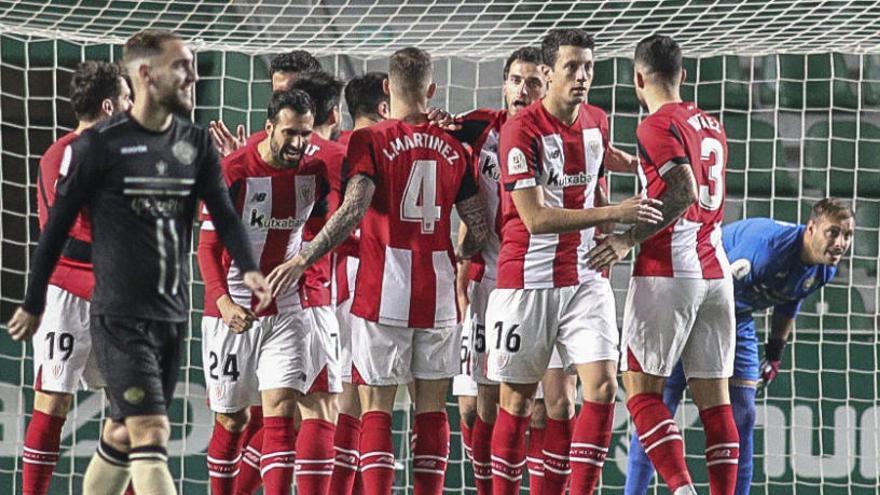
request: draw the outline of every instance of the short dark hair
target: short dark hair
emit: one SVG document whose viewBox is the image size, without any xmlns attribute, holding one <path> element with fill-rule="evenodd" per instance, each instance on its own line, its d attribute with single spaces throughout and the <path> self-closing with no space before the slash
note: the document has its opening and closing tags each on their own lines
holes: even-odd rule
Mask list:
<svg viewBox="0 0 880 495">
<path fill-rule="evenodd" d="M 815 221 L 821 217 L 826 216 L 837 220 L 851 218 L 855 215 L 849 204 L 837 198 L 832 197 L 828 197 L 817 202 L 812 208 L 810 216 L 810 220 Z"/>
<path fill-rule="evenodd" d="M 433 68 L 431 57 L 427 51 L 414 47 L 408 47 L 396 51 L 392 54 L 389 64 L 389 79 L 394 81 L 404 92 L 411 94 L 418 94 L 432 80 Z"/>
<path fill-rule="evenodd" d="M 557 59 L 560 46 L 574 46 L 586 49 L 594 50 L 595 44 L 593 37 L 582 29 L 576 28 L 552 29 L 543 39 L 541 43 L 541 49 L 543 62 L 549 66 L 553 67 Z"/>
<path fill-rule="evenodd" d="M 388 95 L 384 91 L 383 82 L 388 79 L 388 74 L 383 72 L 369 72 L 362 75 L 352 78 L 347 84 L 344 91 L 345 99 L 349 113 L 354 120 L 363 115 L 367 115 L 378 116 L 378 108 L 382 102 L 388 103 L 389 99 Z"/>
<path fill-rule="evenodd" d="M 539 65 L 543 63 L 543 57 L 541 51 L 534 47 L 528 46 L 517 49 L 506 60 L 503 70 L 503 78 L 506 80 L 508 76 L 510 68 L 513 62 L 517 61 Z"/>
<path fill-rule="evenodd" d="M 315 109 L 313 102 L 307 93 L 301 90 L 293 89 L 287 89 L 289 90 L 273 92 L 267 110 L 267 119 L 274 124 L 277 123 L 278 114 L 285 108 L 289 109 L 299 114 L 314 113 Z"/>
<path fill-rule="evenodd" d="M 678 43 L 670 36 L 655 34 L 640 41 L 636 46 L 634 58 L 635 63 L 644 66 L 649 74 L 668 84 L 675 84 L 683 67 L 683 60 L 682 51 Z"/>
<path fill-rule="evenodd" d="M 294 50 L 287 53 L 279 54 L 272 58 L 270 65 L 270 74 L 274 74 L 277 72 L 284 72 L 305 73 L 317 71 L 321 71 L 322 67 L 318 59 L 305 50 Z"/>
<path fill-rule="evenodd" d="M 122 94 L 120 79 L 126 77 L 123 69 L 118 64 L 100 61 L 86 61 L 79 64 L 71 77 L 69 97 L 76 118 L 81 121 L 92 121 L 97 119 L 100 115 L 102 103 L 105 99 L 116 99 Z"/>
<path fill-rule="evenodd" d="M 125 61 L 129 61 L 144 57 L 150 57 L 158 55 L 162 53 L 164 43 L 168 41 L 181 39 L 176 34 L 170 31 L 147 29 L 139 32 L 130 37 L 125 44 L 123 51 L 123 57 Z"/>
<path fill-rule="evenodd" d="M 315 125 L 323 125 L 329 120 L 333 107 L 339 105 L 344 84 L 332 75 L 324 71 L 306 73 L 304 76 L 297 79 L 291 84 L 290 88 L 303 91 L 308 94 L 315 108 Z"/>
</svg>

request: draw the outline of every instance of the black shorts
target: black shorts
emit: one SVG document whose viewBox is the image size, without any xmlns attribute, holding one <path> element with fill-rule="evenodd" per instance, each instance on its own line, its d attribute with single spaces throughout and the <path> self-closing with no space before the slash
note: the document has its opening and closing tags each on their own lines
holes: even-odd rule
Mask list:
<svg viewBox="0 0 880 495">
<path fill-rule="evenodd" d="M 186 323 L 170 322 L 102 315 L 92 315 L 90 322 L 92 344 L 99 370 L 105 379 L 110 405 L 110 418 L 119 422 L 130 416 L 153 415 L 166 415 L 172 400 L 177 381 L 182 341 L 186 333 Z"/>
</svg>

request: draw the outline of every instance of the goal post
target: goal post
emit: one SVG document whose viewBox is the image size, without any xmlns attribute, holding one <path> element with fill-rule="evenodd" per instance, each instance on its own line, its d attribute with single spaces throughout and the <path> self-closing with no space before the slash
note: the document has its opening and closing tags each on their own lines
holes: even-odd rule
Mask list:
<svg viewBox="0 0 880 495">
<path fill-rule="evenodd" d="M 23 296 L 26 272 L 38 236 L 35 183 L 38 162 L 43 150 L 75 125 L 66 90 L 74 65 L 84 59 L 117 60 L 126 37 L 146 27 L 175 29 L 195 46 L 199 75 L 193 119 L 203 124 L 219 118 L 231 126 L 242 122 L 252 132 L 263 127 L 270 90 L 268 61 L 272 54 L 304 47 L 319 56 L 324 67 L 344 80 L 369 70 L 387 70 L 387 55 L 406 44 L 422 46 L 433 54 L 438 91 L 431 103 L 454 112 L 501 105 L 501 69 L 505 56 L 522 45 L 535 44 L 552 27 L 584 27 L 596 36 L 598 60 L 589 100 L 609 112 L 613 144 L 634 153 L 636 124 L 645 116 L 634 96 L 631 55 L 635 42 L 657 30 L 677 37 L 686 51 L 687 80 L 682 95 L 721 119 L 729 137 L 726 221 L 763 215 L 790 222 L 806 222 L 811 204 L 829 194 L 851 201 L 856 213 L 856 238 L 833 283 L 806 300 L 779 377 L 759 399 L 753 494 L 873 494 L 880 490 L 880 343 L 878 332 L 880 249 L 880 7 L 875 2 L 725 1 L 541 1 L 535 0 L 374 2 L 347 0 L 301 2 L 215 1 L 50 1 L 0 1 L 0 321 L 5 322 Z M 213 421 L 205 403 L 200 328 L 203 288 L 193 254 L 191 336 L 186 340 L 172 420 L 171 467 L 181 493 L 207 493 L 205 453 Z M 0 338 L 0 493 L 20 493 L 24 428 L 33 404 L 32 347 Z M 51 494 L 79 494 L 83 473 L 95 447 L 104 401 L 100 394 L 80 392 L 66 424 Z M 613 438 L 599 493 L 622 493 L 631 428 L 623 402 L 618 400 Z M 689 400 L 680 410 L 690 466 L 701 491 L 707 491 L 702 432 L 695 406 Z M 461 447 L 456 403 L 450 396 L 449 413 L 453 435 L 446 494 L 474 493 L 472 477 Z M 413 485 L 409 468 L 409 412 L 402 400 L 394 418 L 398 493 Z M 625 263 L 615 269 L 612 281 L 621 315 L 631 264 Z M 620 200 L 636 190 L 633 176 L 611 175 L 613 199 Z M 762 339 L 769 325 L 767 315 L 757 318 Z M 666 493 L 655 483 L 650 493 Z"/>
</svg>

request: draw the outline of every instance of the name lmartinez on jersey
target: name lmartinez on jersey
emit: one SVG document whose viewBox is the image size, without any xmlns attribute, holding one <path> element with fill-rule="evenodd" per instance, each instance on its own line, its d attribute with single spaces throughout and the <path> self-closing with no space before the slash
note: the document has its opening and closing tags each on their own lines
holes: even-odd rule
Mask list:
<svg viewBox="0 0 880 495">
<path fill-rule="evenodd" d="M 382 149 L 382 152 L 389 161 L 394 160 L 401 152 L 411 150 L 418 148 L 432 150 L 437 152 L 451 165 L 457 160 L 461 158 L 460 154 L 452 148 L 449 143 L 437 136 L 425 133 L 415 132 L 412 136 L 406 135 L 396 138 L 390 142 L 390 146 Z"/>
</svg>

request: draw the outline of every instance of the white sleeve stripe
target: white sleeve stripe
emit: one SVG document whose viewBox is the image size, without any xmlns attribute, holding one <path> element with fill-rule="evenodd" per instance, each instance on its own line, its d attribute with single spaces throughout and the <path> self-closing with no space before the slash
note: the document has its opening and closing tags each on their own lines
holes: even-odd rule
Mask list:
<svg viewBox="0 0 880 495">
<path fill-rule="evenodd" d="M 201 230 L 210 231 L 216 230 L 215 229 L 212 222 L 213 221 L 207 220 L 202 222 L 201 226 Z"/>
<path fill-rule="evenodd" d="M 680 165 L 685 165 L 685 163 L 678 162 L 674 160 L 670 160 L 660 167 L 658 172 L 663 177 L 667 172 Z"/>
</svg>

